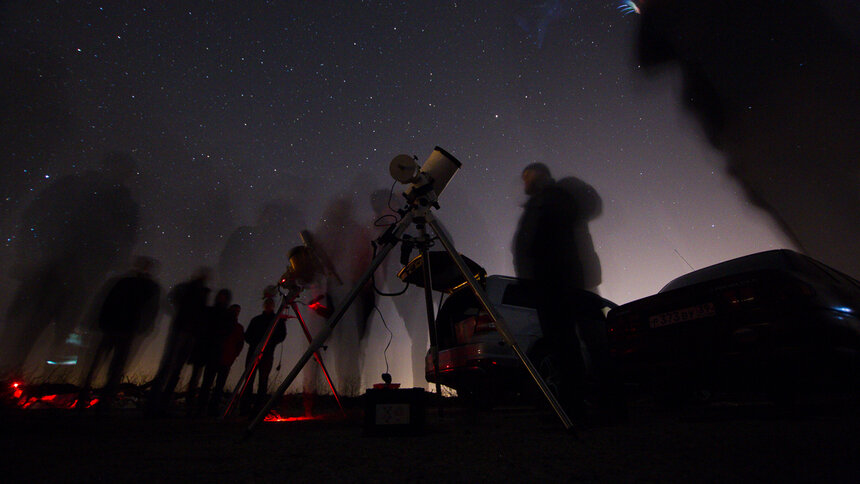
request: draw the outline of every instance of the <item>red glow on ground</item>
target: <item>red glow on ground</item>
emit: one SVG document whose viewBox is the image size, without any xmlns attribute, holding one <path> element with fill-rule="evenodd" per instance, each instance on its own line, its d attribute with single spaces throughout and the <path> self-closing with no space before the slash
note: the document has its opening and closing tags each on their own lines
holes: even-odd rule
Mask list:
<svg viewBox="0 0 860 484">
<path fill-rule="evenodd" d="M 323 416 L 319 415 L 310 416 L 288 417 L 281 416 L 277 411 L 273 410 L 264 418 L 264 422 L 290 422 L 299 421 L 320 420 L 324 418 Z"/>
<path fill-rule="evenodd" d="M 60 394 L 50 394 L 38 396 L 33 396 L 25 394 L 26 388 L 20 383 L 15 382 L 12 386 L 14 390 L 12 397 L 17 400 L 16 404 L 21 408 L 41 408 L 72 409 L 78 407 L 79 402 L 77 393 Z M 92 398 L 81 407 L 86 408 L 90 408 L 97 404 L 99 400 L 98 398 Z"/>
</svg>

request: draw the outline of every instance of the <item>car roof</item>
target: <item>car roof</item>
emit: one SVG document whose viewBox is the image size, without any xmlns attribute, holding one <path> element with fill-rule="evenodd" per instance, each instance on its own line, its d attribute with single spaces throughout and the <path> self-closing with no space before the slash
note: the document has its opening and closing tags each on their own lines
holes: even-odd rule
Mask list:
<svg viewBox="0 0 860 484">
<path fill-rule="evenodd" d="M 778 270 L 792 272 L 803 272 L 826 271 L 832 277 L 837 274 L 843 277 L 851 279 L 837 271 L 819 262 L 791 250 L 785 249 L 777 249 L 744 256 L 700 269 L 681 276 L 672 280 L 658 292 L 661 293 L 688 286 L 736 274 L 766 270 Z"/>
</svg>

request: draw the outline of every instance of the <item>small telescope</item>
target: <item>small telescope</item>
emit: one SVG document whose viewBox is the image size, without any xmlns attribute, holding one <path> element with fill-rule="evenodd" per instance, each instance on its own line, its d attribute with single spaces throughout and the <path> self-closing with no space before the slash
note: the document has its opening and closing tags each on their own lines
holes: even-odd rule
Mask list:
<svg viewBox="0 0 860 484">
<path fill-rule="evenodd" d="M 318 264 L 310 249 L 303 245 L 294 247 L 288 252 L 289 263 L 286 271 L 279 282 L 280 287 L 287 289 L 299 283 L 308 283 L 313 281 L 315 275 L 320 269 Z"/>
<path fill-rule="evenodd" d="M 404 194 L 409 202 L 413 203 L 417 200 L 435 205 L 438 198 L 456 172 L 463 165 L 454 156 L 437 146 L 420 168 L 417 163 L 417 157 L 402 154 L 395 157 L 391 162 L 389 168 L 390 176 L 402 184 L 412 184 Z"/>
</svg>

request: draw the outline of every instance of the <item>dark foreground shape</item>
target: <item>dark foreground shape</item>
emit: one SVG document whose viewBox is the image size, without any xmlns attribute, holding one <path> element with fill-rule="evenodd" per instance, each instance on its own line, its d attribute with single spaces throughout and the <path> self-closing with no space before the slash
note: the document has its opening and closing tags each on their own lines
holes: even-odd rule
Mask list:
<svg viewBox="0 0 860 484">
<path fill-rule="evenodd" d="M 813 259 L 789 250 L 773 250 L 745 256 L 692 272 L 670 282 L 658 294 L 622 305 L 609 312 L 608 321 L 611 351 L 627 380 L 655 386 L 665 392 L 676 392 L 682 398 L 694 392 L 725 390 L 762 391 L 783 404 L 809 390 L 855 391 L 860 388 L 860 282 Z"/>
<path fill-rule="evenodd" d="M 777 482 L 853 482 L 860 471 L 857 437 L 860 427 L 856 399 L 798 408 L 788 413 L 766 404 L 713 406 L 682 414 L 657 411 L 646 401 L 634 405 L 630 425 L 579 430 L 580 440 L 571 439 L 551 413 L 510 407 L 477 414 L 448 406 L 442 418 L 434 411 L 427 412 L 426 432 L 421 436 L 365 437 L 360 413 L 349 419 L 323 419 L 263 423 L 250 439 L 240 440 L 247 422 L 181 418 L 143 419 L 139 411 L 119 411 L 101 419 L 93 412 L 0 409 L 0 451 L 9 457 L 3 476 L 5 482 L 284 482 L 380 481 L 437 482 Z M 292 410 L 301 413 L 299 396 Z"/>
</svg>

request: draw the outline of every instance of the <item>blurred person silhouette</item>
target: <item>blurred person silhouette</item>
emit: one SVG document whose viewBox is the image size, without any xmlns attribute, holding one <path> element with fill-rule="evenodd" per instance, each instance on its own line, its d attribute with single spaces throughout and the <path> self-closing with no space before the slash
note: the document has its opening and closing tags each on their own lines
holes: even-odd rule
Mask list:
<svg viewBox="0 0 860 484">
<path fill-rule="evenodd" d="M 206 368 L 210 367 L 214 370 L 222 348 L 223 341 L 231 328 L 233 316 L 229 308 L 232 298 L 232 292 L 225 288 L 219 290 L 216 294 L 212 306 L 206 307 L 200 324 L 195 328 L 191 353 L 187 362 L 192 366 L 192 370 L 187 387 L 186 395 L 187 415 L 192 415 L 204 405 L 202 394 L 198 392 L 201 378 Z M 208 382 L 211 387 L 213 379 Z"/>
<path fill-rule="evenodd" d="M 84 396 L 89 393 L 96 370 L 110 357 L 106 383 L 100 395 L 99 405 L 108 409 L 115 395 L 135 345 L 151 331 L 159 310 L 161 288 L 152 276 L 158 262 L 151 258 L 139 255 L 134 261 L 132 272 L 110 284 L 98 314 L 97 327 L 101 333 L 101 340 L 94 353 L 91 364 L 82 384 L 82 397 L 78 399 L 79 404 L 87 403 L 89 399 Z"/>
<path fill-rule="evenodd" d="M 857 3 L 831 0 L 788 0 L 777 3 L 761 0 L 731 0 L 716 2 L 689 2 L 678 0 L 649 0 L 641 4 L 641 22 L 638 43 L 640 64 L 649 72 L 668 65 L 679 65 L 682 77 L 682 100 L 701 123 L 711 143 L 726 154 L 728 173 L 740 182 L 752 202 L 768 212 L 803 252 L 854 277 L 860 277 L 860 261 L 855 244 L 860 234 L 860 165 L 857 161 L 860 145 L 857 129 L 860 122 L 860 13 Z"/>
<path fill-rule="evenodd" d="M 337 308 L 368 267 L 372 258 L 371 235 L 367 229 L 355 220 L 353 203 L 347 197 L 338 197 L 331 201 L 325 208 L 322 219 L 314 232 L 314 236 L 321 249 L 331 260 L 333 266 L 341 281 L 335 281 L 333 277 L 326 280 L 326 292 L 328 301 L 333 308 Z M 346 395 L 357 395 L 361 387 L 362 357 L 360 353 L 360 337 L 365 331 L 367 311 L 361 308 L 361 301 L 351 305 L 333 333 L 331 346 L 334 356 L 338 391 Z"/>
<path fill-rule="evenodd" d="M 576 177 L 571 176 L 557 180 L 557 185 L 571 196 L 574 207 L 574 213 L 572 223 L 572 237 L 576 250 L 576 257 L 579 261 L 582 278 L 575 281 L 576 285 L 581 284 L 581 288 L 594 293 L 598 293 L 598 287 L 602 282 L 602 270 L 599 258 L 594 248 L 593 241 L 589 228 L 589 222 L 599 217 L 602 213 L 602 199 L 592 186 Z"/>
<path fill-rule="evenodd" d="M 34 29 L 4 29 L 4 47 L 0 53 L 0 62 L 6 73 L 0 93 L 0 144 L 4 148 L 0 156 L 0 194 L 0 232 L 8 234 L 6 243 L 0 246 L 0 283 L 5 289 L 0 295 L 0 307 L 9 308 L 16 284 L 11 271 L 17 257 L 15 247 L 8 242 L 19 233 L 21 202 L 30 198 L 34 186 L 43 186 L 46 174 L 53 174 L 69 165 L 68 158 L 61 154 L 71 138 L 75 138 L 76 112 L 72 105 L 73 88 L 69 80 L 70 73 L 63 60 L 62 47 L 46 38 Z M 5 359 L 0 355 L 0 372 L 6 364 Z"/>
<path fill-rule="evenodd" d="M 218 413 L 225 384 L 231 368 L 235 360 L 241 352 L 244 346 L 244 329 L 238 320 L 241 309 L 241 305 L 233 304 L 227 308 L 227 314 L 213 314 L 212 341 L 212 347 L 205 366 L 196 413 L 199 417 L 205 412 L 212 417 Z M 218 292 L 220 296 L 226 290 L 223 290 Z"/>
<path fill-rule="evenodd" d="M 327 297 L 327 277 L 318 265 L 311 249 L 304 245 L 300 245 L 290 249 L 288 256 L 290 266 L 297 270 L 291 272 L 294 282 L 304 289 L 296 302 L 309 306 L 314 302 L 321 303 L 312 307 L 312 311 L 303 312 L 304 321 L 310 333 L 315 336 L 322 330 L 332 311 L 332 306 Z M 321 373 L 317 364 L 312 362 L 305 365 L 301 372 L 302 378 L 302 398 L 305 417 L 313 417 L 316 396 L 320 393 L 321 383 Z M 318 351 L 319 356 L 324 356 L 324 351 Z M 321 350 L 327 350 L 328 346 L 323 346 Z"/>
<path fill-rule="evenodd" d="M 268 379 L 273 366 L 275 348 L 284 341 L 287 333 L 285 321 L 281 318 L 277 323 L 259 362 L 256 369 L 257 390 L 254 395 L 254 378 L 253 376 L 243 397 L 242 413 L 251 413 L 255 408 L 259 408 L 265 403 L 268 387 Z M 275 312 L 275 303 L 274 296 L 277 290 L 272 290 L 264 293 L 263 312 L 251 319 L 247 329 L 244 334 L 244 338 L 248 345 L 246 360 L 246 368 L 252 365 L 259 351 L 259 346 L 263 341 L 269 328 L 277 316 Z"/>
<path fill-rule="evenodd" d="M 587 228 L 588 216 L 594 214 L 597 195 L 583 182 L 569 178 L 564 186 L 554 180 L 548 167 L 542 163 L 532 163 L 524 168 L 522 175 L 524 190 L 528 197 L 514 239 L 514 264 L 516 272 L 534 298 L 546 350 L 563 369 L 558 387 L 559 400 L 573 412 L 572 417 L 582 419 L 587 417 L 584 397 L 586 393 L 586 364 L 583 345 L 590 354 L 593 370 L 598 373 L 607 366 L 603 355 L 608 357 L 602 323 L 604 315 L 590 300 L 600 297 L 591 293 L 600 282 L 600 264 Z M 587 192 L 593 192 L 593 196 L 581 197 Z"/>
<path fill-rule="evenodd" d="M 168 295 L 174 314 L 170 327 L 159 369 L 153 382 L 147 407 L 147 413 L 154 416 L 163 415 L 167 413 L 175 388 L 180 378 L 183 367 L 192 355 L 195 345 L 195 339 L 205 321 L 209 290 L 207 283 L 211 276 L 211 270 L 207 267 L 200 267 L 190 280 L 179 284 L 172 289 Z"/>
<path fill-rule="evenodd" d="M 62 354 L 67 339 L 75 329 L 91 299 L 111 270 L 127 263 L 139 229 L 139 208 L 125 184 L 137 173 L 136 161 L 125 152 L 112 152 L 103 157 L 99 170 L 61 177 L 40 192 L 23 213 L 16 241 L 16 259 L 11 276 L 20 281 L 7 312 L 5 324 L 0 335 L 0 366 L 22 375 L 26 361 L 43 331 L 53 324 L 53 335 L 50 339 L 48 353 L 51 362 L 72 365 L 77 363 L 77 354 Z"/>
<path fill-rule="evenodd" d="M 299 236 L 300 230 L 305 227 L 305 217 L 301 208 L 289 200 L 272 200 L 264 204 L 255 225 L 238 227 L 230 235 L 219 257 L 218 266 L 219 279 L 233 288 L 233 301 L 248 307 L 256 306 L 259 300 L 258 288 L 276 282 L 287 250 L 301 242 Z"/>
<path fill-rule="evenodd" d="M 410 343 L 410 367 L 413 387 L 422 387 L 426 386 L 425 361 L 430 342 L 430 333 L 426 318 L 426 311 L 423 290 L 414 289 L 392 297 L 392 301 L 398 314 L 403 321 Z M 392 198 L 392 191 L 388 189 L 379 189 L 372 192 L 371 197 L 371 205 L 374 215 L 374 222 L 375 236 L 380 235 L 389 224 L 396 222 L 399 218 L 389 204 Z M 374 282 L 378 287 L 385 287 L 387 293 L 396 293 L 403 289 L 404 283 L 397 276 L 401 266 L 397 257 L 389 255 L 380 266 L 374 275 Z M 418 235 L 414 227 L 409 227 L 405 233 L 414 237 Z M 374 297 L 368 310 L 372 310 L 375 303 L 375 293 L 371 292 Z"/>
</svg>

